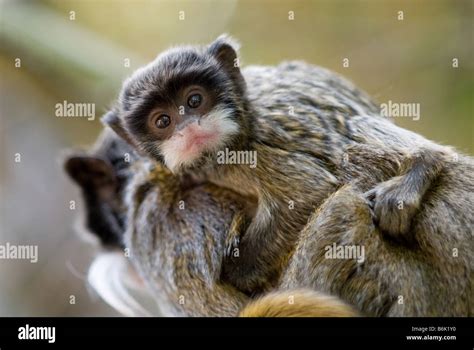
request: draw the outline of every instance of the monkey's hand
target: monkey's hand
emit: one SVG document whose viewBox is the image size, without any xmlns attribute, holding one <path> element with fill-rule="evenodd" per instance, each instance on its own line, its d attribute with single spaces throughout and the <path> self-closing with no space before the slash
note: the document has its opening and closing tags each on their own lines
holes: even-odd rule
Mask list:
<svg viewBox="0 0 474 350">
<path fill-rule="evenodd" d="M 398 176 L 387 181 L 380 183 L 373 189 L 365 193 L 365 195 L 374 214 L 374 220 L 381 230 L 394 238 L 401 238 L 409 233 L 413 218 L 419 210 L 422 196 L 410 187 L 405 176 Z"/>
<path fill-rule="evenodd" d="M 439 175 L 455 154 L 450 150 L 445 148 L 439 149 L 434 149 L 422 148 L 409 155 L 405 161 L 401 165 L 401 175 L 393 178 L 376 186 L 373 190 L 369 191 L 366 196 L 373 209 L 375 216 L 375 220 L 382 231 L 395 238 L 399 238 L 411 240 L 413 237 L 409 235 L 413 218 L 419 212 L 422 199 L 427 191 L 432 187 L 432 183 Z"/>
<path fill-rule="evenodd" d="M 242 211 L 237 212 L 232 221 L 230 226 L 229 231 L 225 240 L 225 256 L 230 257 L 239 246 L 242 233 L 244 232 L 247 226 L 247 219 L 245 213 Z"/>
</svg>

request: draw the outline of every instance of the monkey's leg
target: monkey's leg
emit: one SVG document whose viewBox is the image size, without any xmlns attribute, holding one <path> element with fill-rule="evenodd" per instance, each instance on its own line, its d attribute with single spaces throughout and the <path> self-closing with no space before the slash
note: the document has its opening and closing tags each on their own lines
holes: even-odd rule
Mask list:
<svg viewBox="0 0 474 350">
<path fill-rule="evenodd" d="M 410 230 L 413 219 L 419 211 L 422 203 L 423 198 L 448 162 L 449 157 L 454 157 L 446 152 L 427 149 L 422 149 L 412 155 L 402 163 L 400 171 L 401 175 L 379 184 L 374 188 L 366 193 L 366 197 L 369 201 L 375 215 L 375 220 L 382 231 L 396 239 L 411 241 Z"/>
<path fill-rule="evenodd" d="M 232 253 L 224 262 L 222 273 L 222 279 L 227 281 L 239 289 L 248 293 L 256 293 L 267 290 L 275 285 L 282 270 L 286 263 L 289 252 L 287 247 L 292 247 L 291 243 L 286 240 L 290 239 L 282 233 L 287 231 L 283 223 L 279 219 L 284 217 L 279 210 L 275 210 L 271 217 L 261 212 L 265 206 L 261 206 L 255 216 L 261 218 L 267 216 L 269 220 L 264 222 L 253 220 L 249 223 L 248 228 L 239 229 L 233 231 L 243 233 L 238 248 L 232 248 Z M 231 234 L 231 238 L 236 237 Z"/>
<path fill-rule="evenodd" d="M 362 193 L 357 188 L 347 185 L 331 195 L 314 213 L 301 233 L 297 244 L 286 268 L 280 279 L 279 288 L 286 290 L 297 288 L 308 288 L 339 297 L 350 304 L 367 316 L 384 316 L 396 300 L 394 296 L 399 294 L 398 287 L 389 287 L 386 280 L 393 278 L 392 265 L 398 268 L 398 264 L 390 264 L 391 253 L 386 248 L 385 241 L 381 239 L 377 229 L 374 225 L 370 208 Z"/>
</svg>

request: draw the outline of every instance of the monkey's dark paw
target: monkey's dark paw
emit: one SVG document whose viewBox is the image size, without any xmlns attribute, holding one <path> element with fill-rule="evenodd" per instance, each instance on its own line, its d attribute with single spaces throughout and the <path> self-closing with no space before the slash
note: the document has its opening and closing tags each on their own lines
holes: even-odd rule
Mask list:
<svg viewBox="0 0 474 350">
<path fill-rule="evenodd" d="M 382 231 L 395 238 L 406 235 L 410 232 L 411 224 L 413 218 L 419 210 L 420 202 L 419 196 L 411 192 L 404 184 L 402 177 L 397 177 L 388 181 L 381 183 L 371 190 L 365 193 L 365 196 L 368 201 L 369 205 L 373 211 L 375 222 Z"/>
</svg>

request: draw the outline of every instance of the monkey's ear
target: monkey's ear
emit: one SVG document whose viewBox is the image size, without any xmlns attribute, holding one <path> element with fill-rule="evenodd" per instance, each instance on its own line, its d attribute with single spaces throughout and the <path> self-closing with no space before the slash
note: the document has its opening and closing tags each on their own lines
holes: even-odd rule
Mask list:
<svg viewBox="0 0 474 350">
<path fill-rule="evenodd" d="M 117 179 L 116 178 L 113 167 L 103 159 L 83 154 L 79 155 L 72 155 L 67 158 L 64 163 L 64 167 L 65 171 L 73 181 L 83 188 L 97 188 L 109 185 L 115 185 Z"/>
<path fill-rule="evenodd" d="M 239 43 L 228 35 L 224 34 L 219 36 L 215 41 L 211 43 L 207 51 L 213 56 L 220 62 L 224 64 L 231 64 L 233 68 L 236 61 L 237 53 L 240 47 Z"/>
<path fill-rule="evenodd" d="M 240 67 L 239 62 L 237 55 L 240 46 L 237 41 L 232 38 L 226 34 L 223 34 L 210 44 L 208 48 L 208 53 L 214 57 L 222 66 L 229 74 L 236 83 L 238 87 L 242 90 L 242 93 L 245 89 L 245 82 L 243 77 L 240 71 Z"/>
<path fill-rule="evenodd" d="M 118 115 L 117 112 L 113 111 L 108 111 L 101 119 L 102 123 L 107 126 L 111 128 L 117 135 L 127 142 L 131 146 L 136 148 L 135 142 L 134 142 L 125 128 L 122 121 Z"/>
</svg>

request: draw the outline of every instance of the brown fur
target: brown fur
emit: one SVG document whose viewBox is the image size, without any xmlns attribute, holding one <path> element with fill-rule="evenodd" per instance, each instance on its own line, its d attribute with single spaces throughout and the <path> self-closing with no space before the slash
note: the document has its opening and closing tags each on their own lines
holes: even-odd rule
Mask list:
<svg viewBox="0 0 474 350">
<path fill-rule="evenodd" d="M 416 240 L 401 244 L 388 238 L 373 224 L 370 206 L 362 192 L 373 184 L 381 181 L 400 166 L 394 155 L 379 149 L 376 157 L 367 157 L 367 147 L 358 146 L 348 149 L 348 160 L 344 165 L 348 173 L 358 173 L 363 166 L 375 169 L 368 178 L 359 178 L 359 183 L 344 187 L 329 197 L 312 216 L 302 232 L 294 249 L 280 259 L 283 272 L 276 290 L 255 301 L 221 280 L 220 275 L 226 242 L 233 236 L 232 228 L 241 218 L 238 214 L 248 205 L 242 196 L 211 184 L 200 184 L 173 175 L 162 166 L 153 167 L 145 160 L 136 161 L 132 156 L 132 163 L 111 162 L 129 151 L 128 146 L 116 147 L 113 134 L 106 133 L 86 159 L 97 157 L 109 168 L 106 174 L 126 171 L 126 188 L 119 187 L 114 198 L 107 198 L 121 204 L 113 207 L 115 211 L 128 211 L 126 245 L 131 251 L 130 258 L 149 286 L 167 315 L 196 316 L 236 316 L 239 312 L 243 316 L 323 316 L 329 313 L 333 316 L 346 310 L 348 316 L 355 314 L 345 303 L 364 315 L 375 316 L 473 316 L 473 235 L 464 233 L 464 226 L 472 225 L 472 216 L 457 216 L 466 221 L 459 227 L 442 226 L 453 210 L 462 213 L 462 204 L 471 201 L 473 168 L 463 160 L 454 164 L 438 180 L 437 186 L 425 200 L 426 211 L 418 219 L 415 234 Z M 324 248 L 334 243 L 341 245 L 360 245 L 365 247 L 366 254 L 365 261 L 360 264 L 353 259 L 326 259 Z M 100 189 L 95 186 L 83 188 L 96 200 L 89 211 L 101 205 L 99 196 L 92 192 Z M 84 176 L 97 177 L 94 161 L 91 173 L 81 172 Z M 127 195 L 128 210 L 123 204 L 122 192 Z M 288 297 L 294 295 L 295 303 L 290 305 Z M 111 178 L 103 184 L 115 183 L 116 179 Z M 185 206 L 184 210 L 178 208 L 182 199 Z M 453 256 L 453 248 L 457 248 L 457 256 Z M 399 296 L 403 296 L 403 303 L 399 303 Z M 132 172 L 123 167 L 132 166 Z M 100 237 L 102 232 L 93 232 Z"/>
<path fill-rule="evenodd" d="M 230 285 L 219 280 L 221 266 L 224 256 L 225 243 L 231 233 L 238 212 L 242 209 L 242 198 L 234 193 L 211 184 L 198 185 L 191 188 L 181 188 L 183 181 L 177 178 L 162 166 L 155 166 L 151 172 L 144 170 L 143 164 L 135 164 L 135 176 L 129 186 L 129 224 L 126 239 L 134 264 L 152 290 L 155 297 L 167 315 L 190 316 L 236 316 L 242 308 L 239 316 L 252 317 L 354 316 L 355 312 L 340 300 L 315 292 L 300 290 L 273 292 L 256 301 L 247 304 L 250 299 Z M 295 304 L 288 303 L 288 296 L 294 296 Z M 178 204 L 182 199 L 186 209 L 179 209 Z"/>
<path fill-rule="evenodd" d="M 457 191 L 438 191 L 437 184 L 453 164 L 453 152 L 416 134 L 398 127 L 380 115 L 378 108 L 365 93 L 343 78 L 325 69 L 300 62 L 288 62 L 272 67 L 255 66 L 242 69 L 234 64 L 237 54 L 233 41 L 226 37 L 221 37 L 208 46 L 175 48 L 162 54 L 154 61 L 138 71 L 125 83 L 118 102 L 107 123 L 138 149 L 158 162 L 163 162 L 164 156 L 161 152 L 160 141 L 146 125 L 146 119 L 159 100 L 172 106 L 176 93 L 190 84 L 202 85 L 215 94 L 216 107 L 224 107 L 231 112 L 227 120 L 239 123 L 239 133 L 228 140 L 224 146 L 235 151 L 255 151 L 259 158 L 255 170 L 247 165 L 218 164 L 214 152 L 203 152 L 202 157 L 181 171 L 256 199 L 256 211 L 250 220 L 242 220 L 241 235 L 234 235 L 224 250 L 232 253 L 223 269 L 223 278 L 247 293 L 269 290 L 275 287 L 301 232 L 314 212 L 327 197 L 346 184 L 357 183 L 366 192 L 365 197 L 373 209 L 375 222 L 387 240 L 395 240 L 409 244 L 418 240 L 416 225 L 428 225 L 423 220 L 427 208 L 424 203 L 435 195 L 441 203 L 451 200 L 455 193 L 462 198 L 464 209 L 444 208 L 444 219 L 434 231 L 442 230 L 446 241 L 472 239 L 472 200 L 467 195 L 473 183 L 470 175 L 460 174 L 467 185 Z M 472 158 L 459 156 L 460 167 L 473 165 Z M 350 159 L 353 149 L 363 149 L 363 158 Z M 460 228 L 455 233 L 450 227 Z"/>
<path fill-rule="evenodd" d="M 358 315 L 354 309 L 337 298 L 310 290 L 299 289 L 301 290 L 283 291 L 272 292 L 261 297 L 256 300 L 249 303 L 239 314 L 240 317 L 349 317 Z"/>
<path fill-rule="evenodd" d="M 439 181 L 439 192 L 426 199 L 424 212 L 418 219 L 414 229 L 417 239 L 409 247 L 388 239 L 373 223 L 371 210 L 363 194 L 357 187 L 347 186 L 341 189 L 327 199 L 314 215 L 303 231 L 288 267 L 281 279 L 281 287 L 286 288 L 309 288 L 321 291 L 338 297 L 357 308 L 364 316 L 474 316 L 474 265 L 472 253 L 474 247 L 472 233 L 466 233 L 462 227 L 445 226 L 452 207 L 456 208 L 466 199 L 462 189 L 470 186 L 460 175 L 461 169 L 453 169 Z M 327 259 L 325 248 L 335 243 L 339 246 L 363 246 L 365 250 L 365 259 L 361 264 L 353 259 Z M 454 196 L 447 200 L 440 199 L 445 190 L 460 195 L 459 199 Z"/>
</svg>

